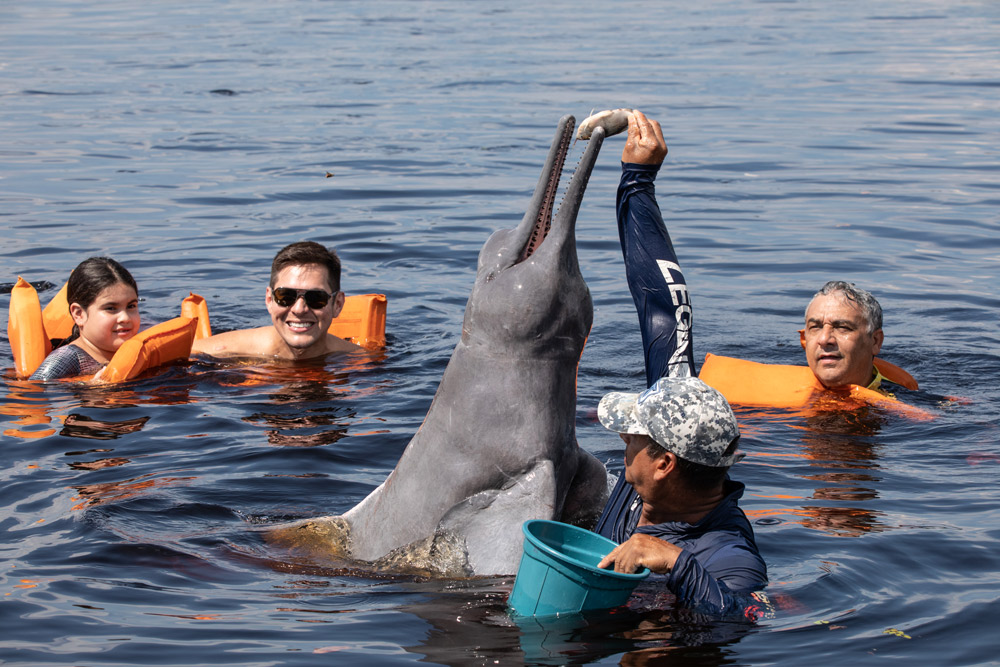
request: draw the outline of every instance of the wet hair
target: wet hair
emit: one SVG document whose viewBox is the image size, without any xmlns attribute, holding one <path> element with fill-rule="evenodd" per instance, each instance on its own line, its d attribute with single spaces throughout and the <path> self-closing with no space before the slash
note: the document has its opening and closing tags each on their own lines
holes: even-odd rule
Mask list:
<svg viewBox="0 0 1000 667">
<path fill-rule="evenodd" d="M 683 484 L 691 490 L 708 492 L 718 487 L 726 478 L 730 466 L 720 467 L 714 467 L 690 461 L 675 454 L 676 462 L 676 469 Z M 656 458 L 664 455 L 669 451 L 650 437 L 649 442 L 645 449 L 650 458 Z M 740 439 L 738 435 L 728 446 L 723 455 L 727 457 L 736 451 Z"/>
<path fill-rule="evenodd" d="M 90 257 L 79 264 L 72 272 L 67 283 L 67 302 L 71 305 L 75 303 L 86 309 L 92 305 L 104 289 L 120 283 L 129 286 L 138 294 L 138 288 L 135 280 L 126 268 L 116 260 L 106 257 Z M 64 345 L 78 338 L 80 334 L 78 326 L 74 324 L 72 334 L 66 339 L 53 341 L 53 347 Z"/>
<path fill-rule="evenodd" d="M 865 318 L 867 326 L 867 332 L 870 336 L 876 331 L 882 329 L 883 323 L 882 309 L 879 303 L 871 293 L 866 290 L 857 287 L 852 283 L 844 281 L 828 281 L 812 298 L 838 293 L 842 294 L 847 300 L 856 304 Z"/>
<path fill-rule="evenodd" d="M 341 263 L 335 251 L 315 242 L 309 241 L 303 241 L 290 244 L 281 249 L 276 255 L 272 263 L 270 282 L 270 288 L 276 287 L 277 276 L 284 269 L 290 266 L 298 266 L 312 264 L 323 266 L 327 269 L 331 291 L 335 293 L 340 291 Z"/>
</svg>

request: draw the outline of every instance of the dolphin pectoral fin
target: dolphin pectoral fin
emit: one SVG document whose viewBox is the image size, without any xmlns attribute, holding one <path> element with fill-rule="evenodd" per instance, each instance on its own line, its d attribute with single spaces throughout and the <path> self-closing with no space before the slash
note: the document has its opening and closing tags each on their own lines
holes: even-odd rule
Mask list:
<svg viewBox="0 0 1000 667">
<path fill-rule="evenodd" d="M 567 493 L 560 521 L 590 529 L 594 526 L 601 513 L 609 495 L 609 482 L 606 467 L 593 455 L 581 449 L 577 472 L 571 483 Z"/>
<path fill-rule="evenodd" d="M 475 494 L 451 509 L 440 524 L 440 532 L 456 535 L 464 539 L 469 567 L 474 573 L 516 574 L 521 557 L 523 540 L 522 523 L 530 519 L 551 519 L 555 517 L 556 481 L 555 468 L 550 460 L 542 460 L 525 472 L 510 478 L 503 488 L 491 489 Z"/>
<path fill-rule="evenodd" d="M 474 574 L 468 566 L 464 541 L 459 535 L 443 531 L 436 531 L 434 535 L 394 549 L 372 563 L 377 570 L 396 573 L 408 573 L 420 576 L 458 578 L 468 577 Z"/>
<path fill-rule="evenodd" d="M 334 516 L 321 518 L 307 519 L 272 529 L 265 534 L 265 539 L 268 544 L 314 559 L 328 561 L 345 561 L 350 558 L 349 551 L 350 525 L 341 517 Z"/>
</svg>

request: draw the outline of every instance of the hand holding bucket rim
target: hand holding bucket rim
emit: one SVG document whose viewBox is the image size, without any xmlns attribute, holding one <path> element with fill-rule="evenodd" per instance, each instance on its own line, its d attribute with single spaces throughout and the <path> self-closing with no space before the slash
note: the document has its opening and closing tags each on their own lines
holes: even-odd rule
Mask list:
<svg viewBox="0 0 1000 667">
<path fill-rule="evenodd" d="M 652 572 L 664 574 L 671 570 L 682 550 L 674 544 L 644 533 L 636 533 L 625 542 L 617 546 L 597 564 L 599 568 L 609 568 L 613 567 L 615 572 L 632 573 L 647 567 Z"/>
</svg>

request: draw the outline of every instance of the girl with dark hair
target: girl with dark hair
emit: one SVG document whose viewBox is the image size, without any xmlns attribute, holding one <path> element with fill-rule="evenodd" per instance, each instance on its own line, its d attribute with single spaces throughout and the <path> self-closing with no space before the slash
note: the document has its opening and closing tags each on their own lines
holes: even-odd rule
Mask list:
<svg viewBox="0 0 1000 667">
<path fill-rule="evenodd" d="M 106 365 L 119 347 L 139 331 L 140 321 L 137 285 L 130 273 L 118 261 L 105 257 L 91 257 L 79 264 L 73 271 L 67 283 L 67 299 L 74 324 L 72 335 L 60 343 L 31 376 L 31 380 L 49 380 L 96 373 Z"/>
</svg>

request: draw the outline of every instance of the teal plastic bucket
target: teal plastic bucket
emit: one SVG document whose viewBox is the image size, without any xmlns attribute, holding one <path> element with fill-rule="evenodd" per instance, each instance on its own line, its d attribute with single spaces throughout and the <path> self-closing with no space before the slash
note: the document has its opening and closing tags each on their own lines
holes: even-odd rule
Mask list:
<svg viewBox="0 0 1000 667">
<path fill-rule="evenodd" d="M 542 520 L 529 520 L 522 525 L 525 537 L 522 557 L 508 604 L 514 614 L 521 616 L 545 616 L 616 607 L 624 604 L 637 584 L 649 575 L 648 568 L 636 573 L 620 573 L 596 566 L 617 544 L 593 532 L 561 522 Z"/>
</svg>

